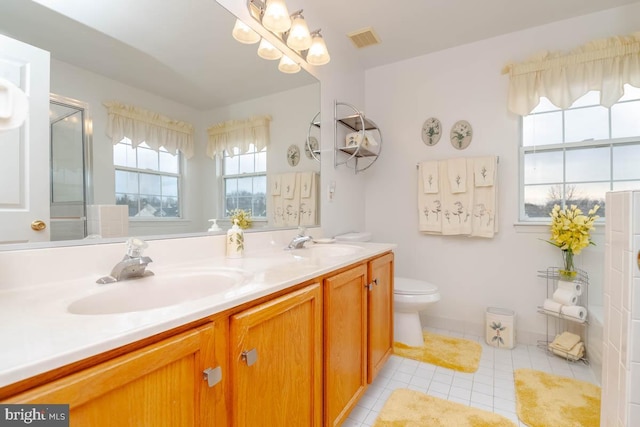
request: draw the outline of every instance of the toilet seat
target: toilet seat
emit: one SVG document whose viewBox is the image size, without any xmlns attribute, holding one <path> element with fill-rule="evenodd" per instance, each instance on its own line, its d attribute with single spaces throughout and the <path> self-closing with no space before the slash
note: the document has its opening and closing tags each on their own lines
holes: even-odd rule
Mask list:
<svg viewBox="0 0 640 427">
<path fill-rule="evenodd" d="M 394 277 L 394 294 L 401 295 L 434 295 L 439 293 L 438 287 L 430 283 L 420 280 L 413 279 L 400 277 Z"/>
</svg>

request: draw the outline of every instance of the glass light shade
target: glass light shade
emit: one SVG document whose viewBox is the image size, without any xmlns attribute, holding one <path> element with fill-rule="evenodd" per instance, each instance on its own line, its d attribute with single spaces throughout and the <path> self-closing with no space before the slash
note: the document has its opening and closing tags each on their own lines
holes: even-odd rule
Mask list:
<svg viewBox="0 0 640 427">
<path fill-rule="evenodd" d="M 260 35 L 243 22 L 241 20 L 237 19 L 232 31 L 232 34 L 235 40 L 245 44 L 254 44 L 261 40 L 261 36 Z"/>
<path fill-rule="evenodd" d="M 279 63 L 278 68 L 281 72 L 291 74 L 299 72 L 301 68 L 299 64 L 296 63 L 287 56 L 283 55 Z"/>
<path fill-rule="evenodd" d="M 262 39 L 258 48 L 257 52 L 260 57 L 264 59 L 271 60 L 276 60 L 282 58 L 283 55 L 281 51 L 276 48 L 269 42 L 265 39 Z"/>
<path fill-rule="evenodd" d="M 326 44 L 323 38 L 320 34 L 314 34 L 312 38 L 312 43 L 307 53 L 306 61 L 311 65 L 322 65 L 327 64 L 330 60 L 330 56 L 327 49 Z"/>
<path fill-rule="evenodd" d="M 300 14 L 294 16 L 291 27 L 288 34 L 287 40 L 287 44 L 292 50 L 302 51 L 310 48 L 312 41 L 312 39 L 304 17 Z"/>
<path fill-rule="evenodd" d="M 266 0 L 266 6 L 264 14 L 262 18 L 262 25 L 267 29 L 275 33 L 283 33 L 290 29 L 291 25 L 291 19 L 286 5 L 284 0 Z"/>
</svg>

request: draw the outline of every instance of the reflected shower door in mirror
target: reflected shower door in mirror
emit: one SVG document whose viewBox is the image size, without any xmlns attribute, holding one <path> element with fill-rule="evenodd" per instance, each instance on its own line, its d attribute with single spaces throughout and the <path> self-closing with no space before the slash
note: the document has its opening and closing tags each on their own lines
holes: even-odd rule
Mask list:
<svg viewBox="0 0 640 427">
<path fill-rule="evenodd" d="M 29 131 L 20 130 L 12 138 L 30 137 L 31 151 L 45 158 L 40 166 L 18 164 L 3 156 L 2 162 L 13 165 L 11 172 L 2 177 L 26 184 L 8 196 L 0 189 L 0 204 L 21 204 L 28 195 L 34 200 L 29 205 L 44 204 L 44 211 L 19 218 L 5 216 L 6 210 L 0 205 L 0 221 L 10 229 L 28 228 L 28 237 L 17 239 L 0 230 L 0 243 L 48 241 L 103 233 L 91 226 L 92 219 L 114 206 L 124 206 L 127 212 L 126 227 L 112 235 L 170 236 L 206 232 L 210 219 L 217 218 L 223 227 L 228 227 L 225 217 L 233 207 L 246 206 L 245 191 L 251 192 L 255 206 L 254 229 L 277 227 L 270 219 L 273 206 L 268 190 L 274 177 L 293 172 L 320 172 L 319 163 L 303 155 L 294 167 L 288 163 L 287 149 L 294 144 L 304 153 L 309 118 L 318 112 L 320 101 L 320 86 L 318 81 L 305 71 L 292 75 L 280 73 L 275 62 L 262 59 L 256 53 L 257 46 L 238 44 L 231 35 L 236 17 L 212 0 L 193 0 L 187 9 L 176 2 L 158 10 L 154 0 L 100 0 L 96 3 L 10 0 L 3 0 L 3 11 L 0 15 L 0 33 L 50 53 L 50 64 L 40 77 L 45 91 L 82 102 L 92 111 L 92 149 L 84 156 L 76 149 L 69 153 L 63 152 L 68 143 L 54 143 L 51 159 L 48 146 L 43 143 L 62 131 L 50 126 L 50 121 L 33 115 L 43 108 L 30 104 Z M 154 151 L 135 153 L 137 164 L 117 162 L 116 156 L 126 141 L 113 141 L 107 136 L 108 116 L 104 103 L 112 101 L 136 107 L 179 121 L 192 124 L 194 129 L 194 152 L 190 159 L 180 154 Z M 271 116 L 269 141 L 262 178 L 246 179 L 237 175 L 235 192 L 225 184 L 222 156 L 209 157 L 207 129 L 218 123 L 264 115 Z M 85 160 L 85 185 L 83 202 L 79 165 L 70 165 L 72 158 Z M 25 179 L 26 169 L 48 172 L 42 179 Z M 24 141 L 3 152 L 20 159 Z M 30 227 L 31 222 L 39 219 L 46 223 L 44 231 L 34 232 Z M 171 171 L 163 170 L 164 159 L 176 156 Z M 181 16 L 181 31 L 166 31 L 175 25 L 175 16 Z M 143 19 L 151 8 L 159 13 L 153 20 Z M 129 12 L 124 16 L 113 14 L 125 8 Z M 83 217 L 88 218 L 86 231 L 82 232 Z M 155 155 L 157 168 L 148 164 Z M 101 4 L 105 6 L 99 14 L 94 11 Z M 2 43 L 0 55 L 7 53 Z M 10 136 L 0 134 L 1 142 Z M 144 144 L 135 150 L 148 149 Z"/>
</svg>

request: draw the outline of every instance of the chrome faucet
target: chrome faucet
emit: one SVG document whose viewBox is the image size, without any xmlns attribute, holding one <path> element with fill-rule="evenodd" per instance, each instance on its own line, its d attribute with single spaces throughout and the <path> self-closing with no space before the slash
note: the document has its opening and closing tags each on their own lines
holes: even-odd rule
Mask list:
<svg viewBox="0 0 640 427">
<path fill-rule="evenodd" d="M 303 248 L 305 243 L 313 240 L 312 236 L 305 235 L 306 228 L 300 226 L 298 234 L 291 241 L 285 249 L 286 250 L 298 249 Z"/>
<path fill-rule="evenodd" d="M 96 283 L 103 284 L 149 276 L 154 274 L 153 272 L 146 270 L 147 265 L 153 261 L 149 256 L 142 256 L 143 250 L 149 246 L 145 241 L 137 238 L 131 238 L 127 240 L 127 252 L 121 261 L 114 266 L 110 274 L 97 280 Z"/>
</svg>

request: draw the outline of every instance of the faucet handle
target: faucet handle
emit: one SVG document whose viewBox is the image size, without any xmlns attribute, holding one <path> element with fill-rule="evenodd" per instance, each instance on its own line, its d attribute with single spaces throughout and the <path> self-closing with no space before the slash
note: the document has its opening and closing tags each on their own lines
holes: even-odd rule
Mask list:
<svg viewBox="0 0 640 427">
<path fill-rule="evenodd" d="M 135 237 L 131 237 L 126 241 L 127 249 L 127 253 L 126 251 L 127 256 L 134 258 L 138 258 L 142 256 L 143 251 L 148 247 L 148 243 L 141 239 Z"/>
</svg>

